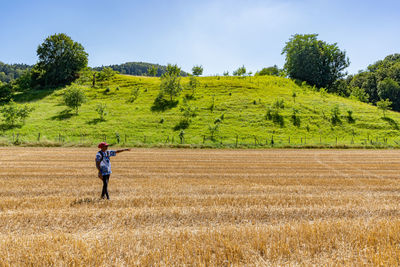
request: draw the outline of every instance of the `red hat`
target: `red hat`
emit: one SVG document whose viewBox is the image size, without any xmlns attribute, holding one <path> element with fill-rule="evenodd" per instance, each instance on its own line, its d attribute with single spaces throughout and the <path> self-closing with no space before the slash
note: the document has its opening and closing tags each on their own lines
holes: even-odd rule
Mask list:
<svg viewBox="0 0 400 267">
<path fill-rule="evenodd" d="M 110 145 L 105 142 L 102 142 L 98 144 L 98 148 L 100 148 L 100 149 L 104 147 L 108 147 Z"/>
</svg>

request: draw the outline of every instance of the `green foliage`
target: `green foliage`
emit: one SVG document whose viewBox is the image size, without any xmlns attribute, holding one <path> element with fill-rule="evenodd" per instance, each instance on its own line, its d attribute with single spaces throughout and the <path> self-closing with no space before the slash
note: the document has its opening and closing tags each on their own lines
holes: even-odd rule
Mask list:
<svg viewBox="0 0 400 267">
<path fill-rule="evenodd" d="M 79 78 L 75 81 L 76 83 L 81 85 L 88 84 L 93 82 L 93 78 L 94 74 L 96 77 L 97 72 L 92 69 L 88 67 L 87 67 L 83 69 L 78 73 Z"/>
<path fill-rule="evenodd" d="M 353 114 L 353 111 L 352 110 L 348 110 L 347 113 L 347 117 L 346 115 L 347 122 L 351 124 L 351 123 L 355 123 L 355 120 L 352 114 Z"/>
<path fill-rule="evenodd" d="M 189 82 L 187 86 L 187 89 L 191 90 L 191 97 L 193 98 L 195 95 L 196 89 L 199 87 L 200 83 L 196 77 L 194 76 L 190 76 L 189 78 Z"/>
<path fill-rule="evenodd" d="M 170 98 L 169 102 L 173 102 L 174 98 L 175 97 L 179 96 L 181 92 L 183 89 L 181 84 L 181 80 L 180 76 L 181 70 L 177 65 L 174 65 L 168 64 L 166 71 L 161 77 L 160 92 L 158 96 L 158 97 L 162 97 L 167 94 Z"/>
<path fill-rule="evenodd" d="M 201 65 L 197 65 L 193 67 L 192 70 L 192 74 L 195 76 L 199 76 L 203 74 L 203 67 Z"/>
<path fill-rule="evenodd" d="M 1 108 L 0 111 L 2 113 L 5 123 L 9 126 L 15 126 L 18 120 L 19 121 L 23 124 L 25 124 L 25 120 L 29 117 L 30 113 L 35 109 L 26 105 L 19 107 L 12 99 L 9 103 Z"/>
<path fill-rule="evenodd" d="M 246 73 L 247 72 L 245 66 L 241 66 L 243 67 L 240 67 L 232 73 L 234 74 L 232 75 L 237 76 L 244 76 Z"/>
<path fill-rule="evenodd" d="M 174 126 L 174 131 L 176 131 L 186 129 L 189 127 L 190 123 L 190 119 L 186 118 L 182 118 L 178 123 L 178 124 Z"/>
<path fill-rule="evenodd" d="M 7 84 L 0 84 L 0 103 L 6 103 L 10 101 L 12 97 L 14 90 L 13 86 L 9 83 L 5 83 Z"/>
<path fill-rule="evenodd" d="M 359 87 L 352 87 L 351 90 L 350 98 L 361 101 L 362 102 L 368 103 L 369 97 L 368 93 L 366 93 L 364 89 Z"/>
<path fill-rule="evenodd" d="M 109 67 L 104 67 L 101 71 L 97 73 L 96 78 L 99 81 L 107 81 L 112 79 L 112 78 L 118 73 L 111 68 Z"/>
<path fill-rule="evenodd" d="M 96 111 L 99 115 L 99 119 L 102 121 L 104 121 L 104 117 L 108 114 L 107 107 L 108 106 L 104 103 L 99 103 L 96 107 Z"/>
<path fill-rule="evenodd" d="M 273 108 L 276 109 L 284 109 L 285 107 L 284 100 L 282 99 L 277 99 L 273 104 Z"/>
<path fill-rule="evenodd" d="M 135 87 L 137 88 L 133 88 L 130 93 L 130 95 L 127 101 L 128 103 L 132 103 L 136 101 L 140 93 L 140 91 L 139 87 Z"/>
<path fill-rule="evenodd" d="M 210 139 L 213 141 L 215 141 L 216 136 L 218 135 L 220 128 L 220 123 L 215 123 L 213 124 L 208 126 L 208 130 L 210 134 Z"/>
<path fill-rule="evenodd" d="M 378 109 L 382 110 L 383 114 L 383 116 L 384 118 L 386 114 L 386 111 L 392 109 L 389 107 L 393 104 L 392 103 L 389 99 L 384 99 L 386 100 L 381 100 L 376 103 L 376 104 L 378 108 Z"/>
<path fill-rule="evenodd" d="M 166 66 L 163 66 L 158 64 L 154 64 L 142 62 L 128 62 L 126 63 L 117 65 L 113 65 L 107 66 L 113 69 L 114 71 L 118 71 L 119 73 L 124 74 L 139 76 L 144 76 L 148 75 L 153 76 L 153 75 L 158 77 L 162 76 L 166 71 Z M 187 76 L 187 72 L 181 71 L 180 75 L 183 76 Z M 95 70 L 100 71 L 105 67 L 96 67 Z M 155 75 L 154 74 L 153 67 L 156 71 Z M 149 74 L 149 69 L 153 70 Z"/>
<path fill-rule="evenodd" d="M 285 124 L 283 115 L 280 114 L 279 110 L 280 109 L 275 106 L 273 109 L 269 108 L 267 108 L 267 112 L 265 116 L 265 117 L 267 120 L 271 120 L 274 124 L 278 125 L 282 128 L 283 128 Z"/>
<path fill-rule="evenodd" d="M 292 93 L 293 102 L 295 103 L 296 101 L 297 94 L 294 90 Z"/>
<path fill-rule="evenodd" d="M 224 73 L 223 71 L 223 76 L 226 76 L 224 77 L 229 76 L 229 71 L 225 71 Z"/>
<path fill-rule="evenodd" d="M 173 76 L 180 77 L 181 75 L 181 68 L 176 65 L 168 64 L 166 68 L 166 72 L 162 75 L 162 79 L 163 78 L 167 76 Z"/>
<path fill-rule="evenodd" d="M 292 122 L 294 126 L 299 127 L 301 126 L 301 119 L 298 115 L 299 111 L 297 109 L 293 108 L 293 111 L 291 117 Z"/>
<path fill-rule="evenodd" d="M 162 111 L 162 112 L 172 108 L 176 107 L 179 102 L 178 100 L 174 101 L 175 100 L 169 100 L 165 98 L 162 92 L 161 91 L 155 99 L 152 106 L 151 107 L 151 111 Z"/>
<path fill-rule="evenodd" d="M 6 64 L 0 61 L 0 82 L 3 82 L 8 83 L 18 78 L 23 75 L 26 71 L 28 71 L 33 67 L 25 64 Z"/>
<path fill-rule="evenodd" d="M 363 89 L 369 96 L 369 102 L 375 103 L 381 99 L 389 98 L 393 103 L 393 109 L 400 112 L 400 107 L 396 97 L 397 91 L 395 83 L 400 84 L 400 54 L 393 54 L 387 56 L 382 60 L 380 60 L 368 66 L 367 70 L 359 73 L 353 76 L 349 76 L 347 83 L 350 88 L 354 87 L 358 87 Z M 381 88 L 379 91 L 379 87 Z"/>
<path fill-rule="evenodd" d="M 197 116 L 198 109 L 196 108 L 198 107 L 193 107 L 189 105 L 189 103 L 185 100 L 184 100 L 182 105 L 180 109 L 181 112 L 183 117 L 188 118 L 192 118 Z"/>
<path fill-rule="evenodd" d="M 342 124 L 342 122 L 340 118 L 340 109 L 338 105 L 335 105 L 331 110 L 331 114 L 330 121 L 333 126 L 335 126 L 339 124 Z"/>
<path fill-rule="evenodd" d="M 74 86 L 69 86 L 71 87 L 67 88 L 65 92 L 64 91 L 63 99 L 66 106 L 72 109 L 75 109 L 76 114 L 78 114 L 78 110 L 81 105 L 86 102 L 86 97 L 84 92 L 82 88 Z"/>
<path fill-rule="evenodd" d="M 388 77 L 385 78 L 385 79 L 379 82 L 378 83 L 377 90 L 378 88 L 378 94 L 381 99 L 389 99 L 392 103 L 393 110 L 400 111 L 400 87 L 399 83 Z"/>
<path fill-rule="evenodd" d="M 278 65 L 275 65 L 271 67 L 264 68 L 260 71 L 256 72 L 255 76 L 261 76 L 266 75 L 279 76 L 281 74 L 281 70 L 276 66 Z"/>
<path fill-rule="evenodd" d="M 62 33 L 61 34 L 57 34 L 47 37 L 43 43 L 38 47 L 37 52 L 39 59 L 37 65 L 38 71 L 43 71 L 43 75 L 40 79 L 39 83 L 46 86 L 56 86 L 68 84 L 75 80 L 79 71 L 86 67 L 88 62 L 88 55 L 81 44 L 73 41 L 70 37 Z"/>
<path fill-rule="evenodd" d="M 192 108 L 197 107 L 195 118 L 191 117 L 189 126 L 185 131 L 185 137 L 192 144 L 202 144 L 204 139 L 207 146 L 210 135 L 209 125 L 219 124 L 220 133 L 215 135 L 217 140 L 223 137 L 223 144 L 235 144 L 237 134 L 242 144 L 254 144 L 254 135 L 261 141 L 273 134 L 275 146 L 287 145 L 289 135 L 294 143 L 302 137 L 307 136 L 307 144 L 317 144 L 321 135 L 323 143 L 334 144 L 335 136 L 339 138 L 338 142 L 348 144 L 352 138 L 351 133 L 353 129 L 358 133 L 354 137 L 355 144 L 360 144 L 369 134 L 370 138 L 381 137 L 389 138 L 393 145 L 393 139 L 399 137 L 393 122 L 381 119 L 383 113 L 374 106 L 328 93 L 324 102 L 321 98 L 320 93 L 311 87 L 301 87 L 292 80 L 275 76 L 256 76 L 251 78 L 227 77 L 196 77 L 202 84 L 195 91 L 198 97 L 187 102 Z M 135 144 L 136 140 L 143 140 L 144 135 L 148 145 L 164 143 L 168 136 L 177 142 L 179 132 L 174 131 L 174 126 L 185 117 L 180 110 L 184 103 L 184 98 L 177 98 L 173 103 L 169 102 L 169 97 L 161 98 L 167 106 L 162 114 L 149 112 L 159 92 L 160 78 L 147 78 L 122 75 L 117 75 L 104 85 L 99 83 L 96 88 L 91 88 L 91 83 L 84 86 L 73 85 L 84 89 L 89 101 L 79 108 L 79 116 L 61 110 L 65 109 L 59 106 L 65 89 L 51 90 L 38 90 L 14 94 L 16 101 L 27 101 L 36 103 L 36 108 L 18 131 L 24 140 L 37 140 L 37 132 L 41 132 L 43 138 L 54 139 L 61 131 L 69 143 L 81 142 L 81 134 L 87 136 L 86 141 L 95 143 L 100 131 L 106 135 L 109 142 L 115 142 L 114 132 L 118 132 L 123 136 L 128 136 L 127 142 Z M 340 127 L 332 127 L 330 110 L 335 105 L 339 105 L 342 116 L 339 116 L 343 122 Z M 96 108 L 99 103 L 107 103 L 107 108 L 113 112 L 113 116 L 106 116 L 107 123 L 101 123 Z M 134 88 L 140 89 L 140 94 L 133 106 L 126 101 Z M 293 107 L 298 110 L 296 116 L 301 118 L 300 128 L 292 124 Z M 386 111 L 386 117 L 392 118 L 394 122 L 400 121 L 400 113 Z M 348 110 L 352 110 L 357 122 L 350 125 L 347 120 Z M 284 107 L 277 112 L 272 107 L 277 100 L 284 100 Z M 14 131 L 3 124 L 3 135 L 10 136 Z M 271 107 L 270 122 L 264 119 L 267 111 L 264 106 Z M 186 85 L 189 81 L 190 77 L 181 77 L 181 83 Z M 108 86 L 113 94 L 106 95 L 102 93 Z M 292 98 L 293 90 L 298 94 L 295 104 Z M 208 108 L 214 102 L 213 114 Z M 121 89 L 114 94 L 116 86 Z M 257 100 L 257 105 L 251 104 L 253 100 Z"/>
<path fill-rule="evenodd" d="M 154 77 L 157 76 L 158 68 L 154 65 L 150 66 L 147 70 L 148 76 Z"/>
<path fill-rule="evenodd" d="M 334 82 L 345 75 L 342 71 L 349 66 L 349 61 L 344 51 L 339 50 L 336 43 L 330 44 L 317 39 L 318 34 L 307 34 L 303 35 L 299 34 L 295 34 L 288 41 L 283 49 L 282 54 L 286 55 L 285 69 L 290 78 L 306 81 L 309 85 L 314 85 L 319 88 L 323 87 L 328 88 L 332 86 Z"/>
</svg>

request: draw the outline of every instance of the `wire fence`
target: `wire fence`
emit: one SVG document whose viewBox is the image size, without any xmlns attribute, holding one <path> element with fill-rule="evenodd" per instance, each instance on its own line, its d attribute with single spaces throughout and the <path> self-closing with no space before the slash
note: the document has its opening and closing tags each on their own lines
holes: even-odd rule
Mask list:
<svg viewBox="0 0 400 267">
<path fill-rule="evenodd" d="M 187 134 L 178 133 L 171 135 L 147 135 L 143 134 L 139 135 L 123 134 L 102 134 L 90 135 L 86 134 L 74 135 L 66 135 L 62 133 L 54 134 L 44 134 L 40 132 L 33 134 L 22 134 L 17 132 L 6 135 L 2 135 L 0 140 L 3 145 L 42 145 L 57 146 L 70 145 L 91 146 L 104 141 L 113 145 L 136 146 L 187 146 L 210 147 L 231 147 L 235 148 L 246 147 L 343 147 L 383 147 L 400 148 L 400 140 L 381 136 L 372 136 L 368 135 L 364 138 L 359 136 L 348 137 L 334 136 L 335 137 L 315 136 L 283 136 L 268 134 L 270 135 L 238 135 L 228 136 L 218 135 L 214 136 L 206 135 L 201 135 L 191 136 Z"/>
</svg>

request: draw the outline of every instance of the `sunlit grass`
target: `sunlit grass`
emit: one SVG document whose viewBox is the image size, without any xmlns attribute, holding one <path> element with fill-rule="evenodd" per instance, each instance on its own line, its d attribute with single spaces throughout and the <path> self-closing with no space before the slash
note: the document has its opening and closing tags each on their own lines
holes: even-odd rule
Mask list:
<svg viewBox="0 0 400 267">
<path fill-rule="evenodd" d="M 290 80 L 278 77 L 265 76 L 261 77 L 199 77 L 200 86 L 196 91 L 195 98 L 188 101 L 189 105 L 198 109 L 198 115 L 192 119 L 189 128 L 185 129 L 185 142 L 191 144 L 217 144 L 221 142 L 227 144 L 235 144 L 238 137 L 238 143 L 270 143 L 273 138 L 276 145 L 290 144 L 335 144 L 337 139 L 339 144 L 363 143 L 367 144 L 371 142 L 384 143 L 387 137 L 390 144 L 394 144 L 398 134 L 397 122 L 400 118 L 399 113 L 387 112 L 391 121 L 382 119 L 382 113 L 376 107 L 356 101 L 328 94 L 324 95 L 309 87 L 300 87 Z M 174 141 L 178 142 L 179 131 L 173 131 L 182 116 L 180 109 L 185 95 L 191 92 L 186 88 L 182 93 L 177 106 L 163 112 L 152 112 L 151 107 L 159 90 L 159 78 L 154 78 L 117 75 L 113 80 L 97 88 L 84 87 L 89 101 L 81 107 L 78 116 L 72 114 L 66 116 L 62 113 L 66 108 L 62 103 L 63 89 L 35 94 L 34 99 L 37 99 L 29 104 L 36 108 L 24 126 L 3 131 L 3 135 L 8 136 L 19 133 L 22 140 L 35 141 L 41 132 L 41 140 L 58 141 L 62 135 L 61 141 L 76 143 L 82 142 L 95 143 L 104 138 L 104 134 L 109 142 L 116 142 L 118 133 L 121 142 L 133 144 L 146 142 L 154 144 Z M 264 118 L 268 109 L 277 99 L 283 99 L 285 107 L 279 112 L 284 118 L 284 126 L 282 127 Z M 331 125 L 331 110 L 335 105 L 339 105 L 341 124 Z M 105 121 L 101 121 L 95 109 L 99 103 L 107 104 L 108 114 Z M 223 116 L 215 140 L 210 140 L 209 126 Z M 135 103 L 127 103 L 133 88 L 139 88 L 139 95 Z M 299 127 L 293 125 L 291 118 L 295 108 L 301 121 Z M 348 109 L 352 111 L 356 123 L 348 123 L 346 117 Z M 182 83 L 185 87 L 189 78 L 182 78 Z M 210 108 L 214 100 L 215 107 L 211 112 Z M 294 91 L 297 98 L 292 97 Z M 105 93 L 106 88 L 111 92 Z"/>
</svg>

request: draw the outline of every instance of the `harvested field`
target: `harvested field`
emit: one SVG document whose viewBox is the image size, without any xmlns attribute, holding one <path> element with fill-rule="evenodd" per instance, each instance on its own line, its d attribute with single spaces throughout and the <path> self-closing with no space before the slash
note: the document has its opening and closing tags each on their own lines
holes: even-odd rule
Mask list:
<svg viewBox="0 0 400 267">
<path fill-rule="evenodd" d="M 96 176 L 94 160 L 96 149 L 60 148 L 1 148 L 0 163 L 3 168 L 0 177 L 0 266 L 42 265 L 127 266 L 145 266 L 198 265 L 203 266 L 320 265 L 400 265 L 400 151 L 394 150 L 217 150 L 135 149 L 112 158 L 113 170 L 109 188 L 111 201 L 100 200 L 101 182 Z"/>
</svg>

